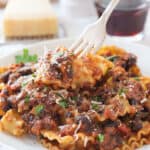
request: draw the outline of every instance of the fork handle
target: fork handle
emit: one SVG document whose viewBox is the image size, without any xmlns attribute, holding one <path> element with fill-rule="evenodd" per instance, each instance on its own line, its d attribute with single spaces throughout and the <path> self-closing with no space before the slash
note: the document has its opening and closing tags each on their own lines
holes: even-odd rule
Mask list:
<svg viewBox="0 0 150 150">
<path fill-rule="evenodd" d="M 118 4 L 120 2 L 120 0 L 111 0 L 111 1 L 103 13 L 102 16 L 97 20 L 97 22 L 96 22 L 98 24 L 100 23 L 101 24 L 101 22 L 103 22 L 104 26 L 106 25 L 110 16 L 115 8 Z M 102 20 L 104 20 L 102 21 Z"/>
</svg>

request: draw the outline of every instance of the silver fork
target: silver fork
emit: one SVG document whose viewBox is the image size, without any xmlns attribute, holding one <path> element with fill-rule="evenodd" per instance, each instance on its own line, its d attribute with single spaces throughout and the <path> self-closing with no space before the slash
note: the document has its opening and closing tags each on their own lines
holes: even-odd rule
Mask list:
<svg viewBox="0 0 150 150">
<path fill-rule="evenodd" d="M 110 16 L 112 12 L 119 2 L 121 0 L 111 0 L 111 1 L 100 18 L 94 23 L 87 26 L 79 37 L 79 38 L 75 43 L 74 42 L 70 48 L 74 53 L 75 54 L 79 56 L 77 57 L 81 57 L 85 55 L 90 52 L 91 53 L 96 53 L 96 52 L 102 45 L 105 39 L 106 35 L 106 25 Z"/>
</svg>

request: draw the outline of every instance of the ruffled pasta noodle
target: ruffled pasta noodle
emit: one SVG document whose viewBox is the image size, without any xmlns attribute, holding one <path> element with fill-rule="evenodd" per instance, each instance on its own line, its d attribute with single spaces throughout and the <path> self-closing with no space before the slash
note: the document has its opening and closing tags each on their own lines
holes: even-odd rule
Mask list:
<svg viewBox="0 0 150 150">
<path fill-rule="evenodd" d="M 1 120 L 1 128 L 5 131 L 15 136 L 20 136 L 24 134 L 25 133 L 24 122 L 21 118 L 19 114 L 14 110 L 9 110 L 3 117 Z"/>
<path fill-rule="evenodd" d="M 123 150 L 134 150 L 138 148 L 143 146 L 144 145 L 150 144 L 150 123 L 146 122 L 145 122 L 142 129 L 140 131 L 139 130 L 137 134 L 129 138 L 129 140 L 120 148 L 115 149 L 118 150 L 120 149 Z"/>
</svg>

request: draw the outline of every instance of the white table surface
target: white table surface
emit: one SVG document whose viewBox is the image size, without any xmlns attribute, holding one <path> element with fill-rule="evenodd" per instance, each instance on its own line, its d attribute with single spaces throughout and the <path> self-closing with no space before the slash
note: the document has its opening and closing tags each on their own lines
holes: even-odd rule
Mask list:
<svg viewBox="0 0 150 150">
<path fill-rule="evenodd" d="M 63 28 L 61 32 L 65 32 L 60 34 L 59 38 L 68 37 L 68 38 L 77 37 L 79 34 L 83 29 L 85 25 L 89 23 L 88 20 L 81 21 L 77 20 L 74 21 L 74 18 L 69 22 L 69 20 L 66 21 L 66 17 L 65 20 L 61 15 L 62 11 L 61 13 L 60 4 L 58 3 L 54 3 L 53 6 L 59 18 L 59 23 Z M 19 48 L 23 46 L 25 44 L 29 44 L 35 42 L 37 42 L 42 40 L 44 39 L 38 40 L 31 40 L 12 41 L 8 41 L 4 39 L 2 31 L 2 24 L 4 9 L 0 9 L 0 56 L 2 56 L 4 54 L 8 54 L 14 50 Z M 149 11 L 145 27 L 144 37 L 141 41 L 137 41 L 137 43 L 143 44 L 149 46 L 150 46 L 150 9 Z M 73 22 L 72 25 L 70 22 Z"/>
<path fill-rule="evenodd" d="M 55 10 L 56 11 L 59 18 L 59 22 L 63 28 L 64 30 L 64 35 L 61 37 L 66 37 L 70 38 L 78 36 L 79 34 L 83 29 L 85 25 L 89 23 L 89 21 L 88 19 L 83 21 L 82 19 L 74 18 L 71 20 L 67 19 L 66 17 L 62 17 L 61 14 L 60 4 L 58 3 L 57 5 L 57 3 L 53 5 Z M 31 44 L 29 43 L 37 42 L 36 40 L 34 41 L 18 41 L 11 43 L 11 41 L 5 41 L 3 37 L 2 30 L 2 24 L 3 14 L 4 10 L 0 10 L 0 56 L 8 54 L 14 51 L 16 50 L 14 49 L 19 49 L 21 47 L 25 44 Z M 147 21 L 145 27 L 145 34 L 144 38 L 140 41 L 136 42 L 149 46 L 150 46 L 150 10 L 147 19 Z M 91 23 L 91 20 L 90 21 Z"/>
</svg>

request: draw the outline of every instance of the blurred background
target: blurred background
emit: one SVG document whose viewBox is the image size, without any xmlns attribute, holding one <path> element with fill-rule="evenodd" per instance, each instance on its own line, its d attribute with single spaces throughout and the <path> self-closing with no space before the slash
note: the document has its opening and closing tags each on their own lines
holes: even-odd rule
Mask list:
<svg viewBox="0 0 150 150">
<path fill-rule="evenodd" d="M 86 25 L 95 21 L 100 17 L 110 1 L 111 0 L 0 0 L 0 46 L 17 43 L 31 43 L 36 42 L 47 39 L 64 38 L 68 37 L 69 38 L 77 37 L 81 32 Z M 107 34 L 109 38 L 113 38 L 117 40 L 121 40 L 132 41 L 148 45 L 150 45 L 150 10 L 149 8 L 150 4 L 150 0 L 121 0 L 119 4 L 115 10 L 112 14 L 107 25 Z"/>
</svg>

